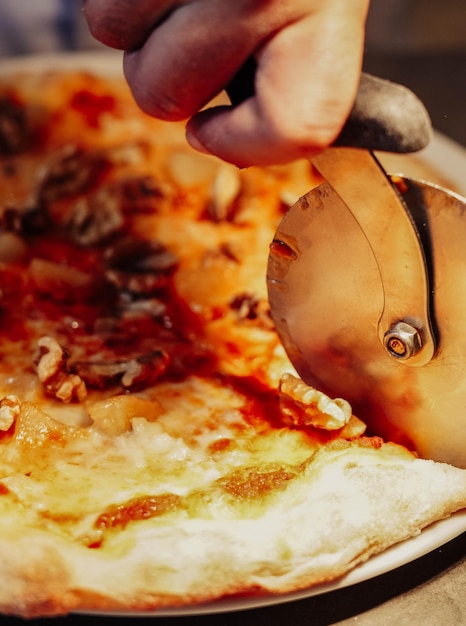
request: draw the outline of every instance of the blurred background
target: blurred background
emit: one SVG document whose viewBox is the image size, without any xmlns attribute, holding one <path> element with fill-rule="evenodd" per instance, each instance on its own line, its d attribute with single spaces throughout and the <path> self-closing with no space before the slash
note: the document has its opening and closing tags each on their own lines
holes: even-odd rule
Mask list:
<svg viewBox="0 0 466 626">
<path fill-rule="evenodd" d="M 367 24 L 365 70 L 409 86 L 424 102 L 429 111 L 435 128 L 462 144 L 466 147 L 466 0 L 372 0 Z"/>
<path fill-rule="evenodd" d="M 364 62 L 365 70 L 405 84 L 415 91 L 424 102 L 429 110 L 435 127 L 466 147 L 466 0 L 372 0 L 367 25 L 366 49 Z M 0 0 L 0 62 L 8 56 L 60 51 L 99 50 L 103 47 L 92 39 L 82 16 L 80 0 Z"/>
</svg>

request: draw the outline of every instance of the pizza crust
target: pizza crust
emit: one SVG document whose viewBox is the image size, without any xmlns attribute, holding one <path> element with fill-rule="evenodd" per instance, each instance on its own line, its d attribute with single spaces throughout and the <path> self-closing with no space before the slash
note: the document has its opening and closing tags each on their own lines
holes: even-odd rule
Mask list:
<svg viewBox="0 0 466 626">
<path fill-rule="evenodd" d="M 1 535 L 0 604 L 3 612 L 27 617 L 70 612 L 74 610 L 114 610 L 145 611 L 209 601 L 229 594 L 254 593 L 286 593 L 335 579 L 377 553 L 398 542 L 417 535 L 422 528 L 464 505 L 466 497 L 466 476 L 463 470 L 419 459 L 407 458 L 405 450 L 389 444 L 378 447 L 338 442 L 318 451 L 304 473 L 271 503 L 266 503 L 258 515 L 238 517 L 234 510 L 226 510 L 217 518 L 174 518 L 162 523 L 157 519 L 134 523 L 115 536 L 103 550 L 83 547 L 39 529 L 29 529 L 27 533 L 3 526 Z"/>
</svg>

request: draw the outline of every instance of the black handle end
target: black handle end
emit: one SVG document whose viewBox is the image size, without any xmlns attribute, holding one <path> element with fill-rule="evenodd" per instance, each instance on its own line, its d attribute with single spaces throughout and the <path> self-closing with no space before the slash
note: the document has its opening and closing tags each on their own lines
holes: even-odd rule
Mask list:
<svg viewBox="0 0 466 626">
<path fill-rule="evenodd" d="M 423 104 L 415 94 L 404 86 L 370 75 L 362 73 L 361 79 L 355 103 L 352 111 L 341 133 L 337 139 L 334 145 L 360 148 L 398 153 L 409 153 L 418 151 L 426 147 L 431 138 L 432 129 L 429 115 Z"/>
</svg>

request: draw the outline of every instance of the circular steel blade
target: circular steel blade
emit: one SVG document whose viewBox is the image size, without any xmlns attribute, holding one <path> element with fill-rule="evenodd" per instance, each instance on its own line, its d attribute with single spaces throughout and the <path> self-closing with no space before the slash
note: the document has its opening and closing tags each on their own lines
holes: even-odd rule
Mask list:
<svg viewBox="0 0 466 626">
<path fill-rule="evenodd" d="M 400 188 L 407 205 L 415 203 L 417 212 L 422 214 L 430 245 L 432 292 L 431 305 L 435 319 L 438 341 L 436 353 L 427 364 L 415 368 L 391 356 L 380 340 L 378 325 L 384 309 L 384 287 L 372 244 L 351 212 L 327 182 L 311 191 L 288 212 L 280 224 L 270 250 L 267 277 L 270 304 L 275 325 L 290 358 L 302 379 L 334 397 L 343 397 L 351 402 L 354 412 L 368 423 L 370 431 L 416 449 L 420 455 L 466 467 L 466 250 L 466 200 L 435 186 L 403 179 Z M 397 258 L 396 244 L 393 250 L 394 263 Z"/>
</svg>

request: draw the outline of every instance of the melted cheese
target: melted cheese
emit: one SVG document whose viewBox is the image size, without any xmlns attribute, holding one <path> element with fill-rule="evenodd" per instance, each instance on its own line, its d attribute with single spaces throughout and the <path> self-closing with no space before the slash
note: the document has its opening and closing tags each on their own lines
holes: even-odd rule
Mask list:
<svg viewBox="0 0 466 626">
<path fill-rule="evenodd" d="M 294 372 L 272 327 L 265 298 L 265 268 L 268 246 L 288 198 L 301 195 L 317 182 L 308 164 L 240 172 L 190 150 L 185 144 L 183 127 L 151 120 L 139 112 L 122 82 L 111 83 L 86 74 L 50 74 L 13 81 L 4 91 L 26 105 L 30 143 L 19 156 L 0 156 L 1 227 L 8 233 L 9 253 L 1 259 L 0 406 L 0 611 L 27 616 L 62 613 L 77 608 L 147 609 L 212 599 L 228 593 L 295 589 L 339 576 L 370 554 L 414 534 L 426 524 L 466 505 L 466 472 L 418 461 L 406 449 L 361 436 L 365 428 L 344 401 L 334 401 L 313 389 L 278 384 L 283 374 Z"/>
<path fill-rule="evenodd" d="M 15 440 L 2 448 L 4 459 L 6 451 L 12 460 L 9 468 L 10 476 L 4 476 L 1 482 L 22 505 L 30 510 L 45 511 L 49 520 L 57 519 L 59 529 L 67 526 L 67 513 L 72 525 L 84 517 L 98 516 L 106 507 L 147 495 L 175 494 L 183 497 L 203 489 L 208 489 L 220 479 L 243 467 L 284 466 L 297 466 L 306 460 L 316 447 L 309 435 L 284 429 L 266 429 L 259 437 L 241 413 L 242 398 L 231 390 L 204 380 L 194 378 L 177 385 L 167 385 L 165 390 L 161 386 L 158 396 L 162 406 L 166 405 L 158 420 L 150 422 L 143 415 L 132 418 L 130 429 L 116 437 L 101 431 L 98 424 L 87 428 L 66 427 L 52 420 L 32 404 L 24 405 L 17 427 Z M 20 473 L 27 468 L 27 477 Z M 189 427 L 185 426 L 189 415 Z"/>
</svg>

